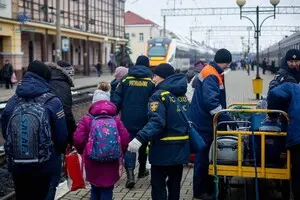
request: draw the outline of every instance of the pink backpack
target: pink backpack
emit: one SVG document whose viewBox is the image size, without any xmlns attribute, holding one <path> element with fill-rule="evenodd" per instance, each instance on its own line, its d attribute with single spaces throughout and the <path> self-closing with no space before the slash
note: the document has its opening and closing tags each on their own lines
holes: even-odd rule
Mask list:
<svg viewBox="0 0 300 200">
<path fill-rule="evenodd" d="M 120 138 L 118 131 L 117 124 L 114 118 L 110 116 L 94 116 L 90 114 L 88 115 L 94 120 L 92 120 L 90 132 L 88 142 L 86 148 L 89 159 L 99 162 L 106 162 L 115 161 L 119 160 L 122 156 Z"/>
</svg>

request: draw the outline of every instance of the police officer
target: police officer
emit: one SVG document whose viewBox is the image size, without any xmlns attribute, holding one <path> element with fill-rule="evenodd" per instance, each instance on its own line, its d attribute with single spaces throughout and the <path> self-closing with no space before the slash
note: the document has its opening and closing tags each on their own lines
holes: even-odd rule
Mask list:
<svg viewBox="0 0 300 200">
<path fill-rule="evenodd" d="M 156 91 L 149 100 L 149 121 L 146 125 L 129 144 L 128 150 L 136 153 L 142 145 L 151 141 L 149 159 L 151 166 L 151 175 L 152 197 L 153 200 L 168 200 L 166 199 L 176 200 L 180 200 L 180 186 L 183 170 L 183 164 L 187 164 L 189 160 L 189 147 L 188 126 L 187 121 L 184 119 L 179 106 L 177 106 L 177 101 L 181 104 L 183 109 L 187 112 L 188 100 L 185 95 L 187 88 L 187 81 L 184 74 L 175 74 L 174 69 L 170 64 L 160 64 L 154 72 L 154 76 L 153 81 L 156 86 Z M 166 184 L 168 188 L 168 193 L 167 195 Z"/>
<path fill-rule="evenodd" d="M 154 85 L 152 82 L 152 71 L 149 67 L 149 61 L 148 57 L 144 56 L 139 56 L 134 67 L 131 67 L 128 72 L 128 75 L 123 78 L 117 86 L 117 87 L 112 98 L 112 101 L 117 107 L 121 112 L 121 119 L 130 134 L 132 139 L 135 137 L 139 130 L 143 128 L 148 121 L 147 112 L 147 108 L 149 99 L 154 91 Z M 126 188 L 133 188 L 135 184 L 134 172 L 136 161 L 136 153 L 126 152 L 125 155 L 125 167 L 127 176 Z M 146 164 L 147 158 L 146 149 L 147 145 L 145 144 L 140 148 L 139 155 L 139 169 L 138 178 L 142 178 L 149 175 L 149 172 L 146 168 Z"/>
<path fill-rule="evenodd" d="M 207 146 L 203 151 L 196 154 L 194 165 L 193 190 L 195 200 L 196 199 L 211 199 L 209 193 L 213 193 L 213 180 L 208 176 L 209 158 L 209 152 L 213 139 L 213 118 L 215 114 L 223 109 L 226 109 L 226 98 L 224 80 L 223 75 L 224 69 L 228 68 L 232 60 L 232 54 L 226 49 L 221 49 L 216 52 L 214 61 L 205 66 L 198 76 L 195 85 L 195 91 L 190 106 L 189 113 L 191 121 L 198 127 L 198 131 L 206 142 Z M 226 121 L 231 119 L 227 116 L 222 114 L 221 118 Z"/>
<path fill-rule="evenodd" d="M 300 69 L 299 71 L 300 65 L 300 51 L 296 49 L 292 49 L 288 50 L 284 58 L 282 58 L 281 63 L 281 67 L 276 74 L 273 80 L 270 82 L 269 87 L 269 91 L 275 87 L 285 82 L 298 83 L 300 82 Z"/>
</svg>

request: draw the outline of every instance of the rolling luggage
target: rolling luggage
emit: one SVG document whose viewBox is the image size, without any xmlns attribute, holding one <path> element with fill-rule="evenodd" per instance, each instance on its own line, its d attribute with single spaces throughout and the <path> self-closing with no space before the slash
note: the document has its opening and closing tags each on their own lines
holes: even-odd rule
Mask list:
<svg viewBox="0 0 300 200">
<path fill-rule="evenodd" d="M 221 164 L 228 165 L 237 165 L 238 159 L 238 137 L 236 136 L 231 136 L 227 135 L 229 136 L 219 136 L 217 139 L 217 163 L 223 165 Z M 210 162 L 212 162 L 213 152 L 213 147 L 214 143 L 212 143 L 210 150 L 209 158 Z M 244 141 L 243 140 L 242 145 L 243 143 L 242 152 L 244 152 Z"/>
</svg>

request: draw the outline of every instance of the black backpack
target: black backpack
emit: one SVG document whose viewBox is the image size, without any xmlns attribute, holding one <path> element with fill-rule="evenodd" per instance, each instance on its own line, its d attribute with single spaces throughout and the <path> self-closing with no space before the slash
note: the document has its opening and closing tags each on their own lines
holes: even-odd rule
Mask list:
<svg viewBox="0 0 300 200">
<path fill-rule="evenodd" d="M 5 144 L 5 148 L 6 154 L 10 163 L 17 165 L 23 165 L 42 164 L 49 160 L 52 152 L 54 148 L 54 144 L 52 140 L 50 117 L 45 107 L 45 103 L 56 96 L 50 93 L 46 93 L 40 96 L 29 100 L 21 98 L 18 99 L 17 104 L 9 121 L 7 128 L 7 140 Z"/>
</svg>

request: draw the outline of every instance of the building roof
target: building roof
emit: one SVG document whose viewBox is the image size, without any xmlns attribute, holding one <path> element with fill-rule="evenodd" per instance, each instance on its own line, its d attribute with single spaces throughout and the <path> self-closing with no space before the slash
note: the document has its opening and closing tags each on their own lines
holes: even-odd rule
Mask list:
<svg viewBox="0 0 300 200">
<path fill-rule="evenodd" d="M 137 14 L 132 12 L 133 11 L 127 11 L 125 14 L 125 25 L 154 25 L 158 26 L 157 24 L 150 20 L 144 18 Z"/>
</svg>

